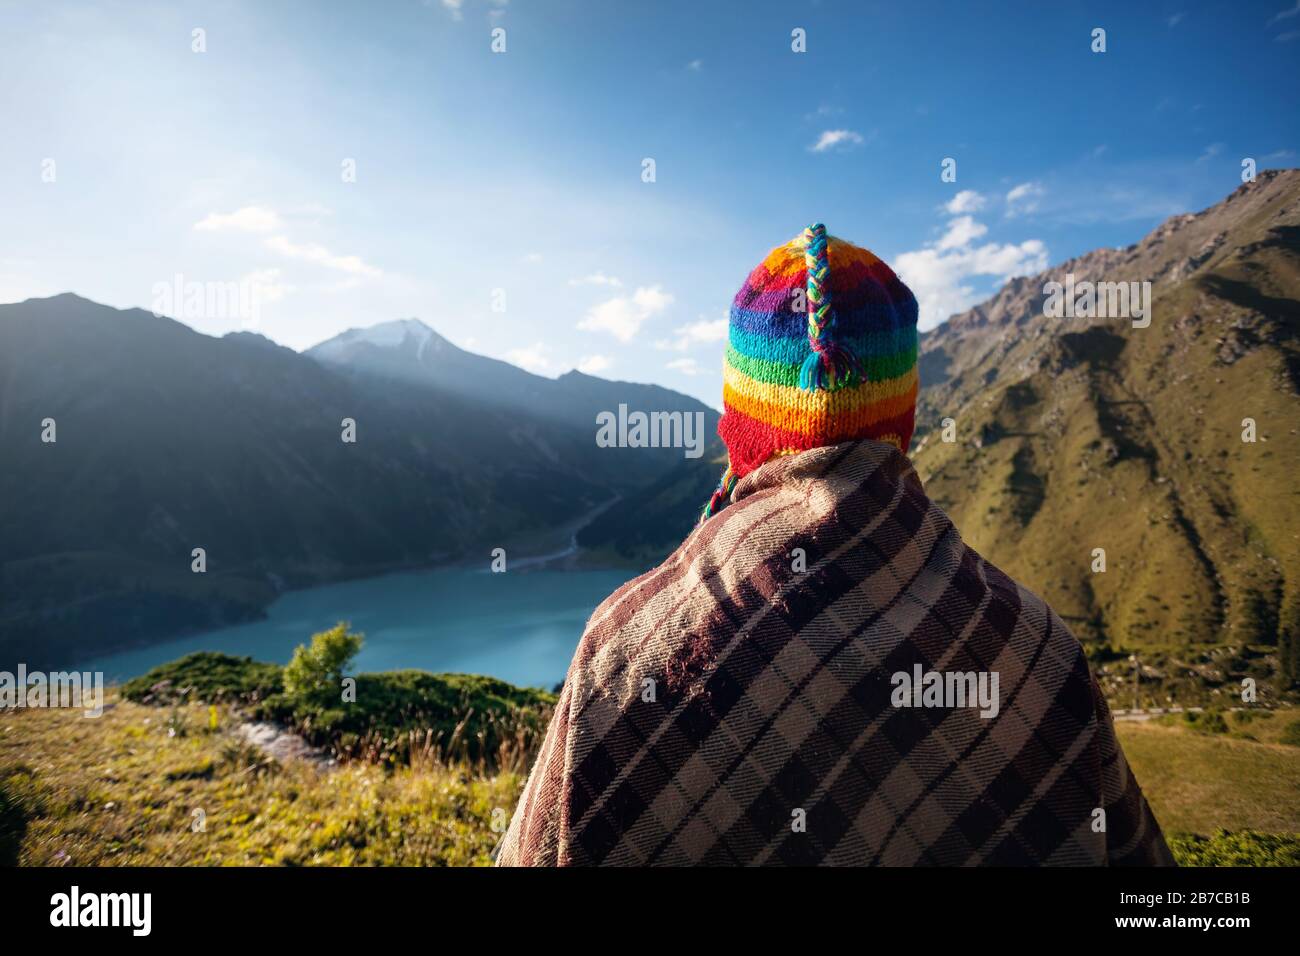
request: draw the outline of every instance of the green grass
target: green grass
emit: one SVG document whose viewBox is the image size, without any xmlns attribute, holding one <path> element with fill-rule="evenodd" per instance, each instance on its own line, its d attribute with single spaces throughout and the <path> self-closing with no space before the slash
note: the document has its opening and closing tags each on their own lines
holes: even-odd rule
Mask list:
<svg viewBox="0 0 1300 956">
<path fill-rule="evenodd" d="M 105 866 L 110 865 L 485 865 L 509 818 L 527 771 L 518 767 L 486 773 L 464 762 L 419 761 L 413 766 L 389 768 L 360 761 L 332 768 L 296 760 L 277 764 L 243 742 L 234 729 L 236 720 L 227 708 L 219 708 L 218 728 L 211 731 L 208 706 L 184 704 L 172 711 L 125 701 L 112 696 L 103 717 L 87 721 L 72 710 L 13 710 L 0 719 L 0 864 Z M 178 723 L 188 729 L 172 735 Z"/>
<path fill-rule="evenodd" d="M 1286 745 L 1296 747 L 1300 747 L 1300 720 L 1293 720 L 1288 723 L 1279 737 L 1279 742 Z"/>
<path fill-rule="evenodd" d="M 88 720 L 75 711 L 41 708 L 0 714 L 0 865 L 484 865 L 508 820 L 526 777 L 536 739 L 505 741 L 492 760 L 468 758 L 441 746 L 408 746 L 405 761 L 356 759 L 332 767 L 301 760 L 275 761 L 246 743 L 236 731 L 244 705 L 230 701 L 214 706 L 171 699 L 153 705 L 130 701 L 111 691 L 103 717 Z M 1126 753 L 1178 860 L 1185 865 L 1299 865 L 1300 856 L 1300 747 L 1287 743 L 1298 723 L 1291 711 L 1229 713 L 1226 732 L 1203 733 L 1181 716 L 1174 722 L 1119 722 L 1116 727 Z M 508 704 L 491 681 L 429 683 L 415 672 L 398 672 L 390 683 L 418 695 L 436 689 L 451 703 L 463 689 Z M 195 829 L 195 810 L 201 811 L 204 826 Z"/>
<path fill-rule="evenodd" d="M 1272 715 L 1233 713 L 1226 718 L 1228 731 L 1208 732 L 1178 714 L 1168 721 L 1117 722 L 1117 733 L 1130 764 L 1179 862 L 1185 865 L 1280 865 L 1300 854 L 1300 748 L 1283 743 L 1294 709 Z"/>
<path fill-rule="evenodd" d="M 1237 833 L 1219 831 L 1209 837 L 1194 835 L 1177 835 L 1169 839 L 1170 848 L 1181 866 L 1250 866 L 1300 866 L 1300 836 L 1265 834 L 1247 830 Z"/>
</svg>

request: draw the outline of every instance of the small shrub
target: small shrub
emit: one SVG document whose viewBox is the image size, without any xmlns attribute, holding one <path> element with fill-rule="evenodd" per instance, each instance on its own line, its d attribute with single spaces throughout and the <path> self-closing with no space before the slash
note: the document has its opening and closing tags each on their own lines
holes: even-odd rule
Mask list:
<svg viewBox="0 0 1300 956">
<path fill-rule="evenodd" d="M 363 636 L 352 632 L 346 622 L 340 622 L 333 628 L 313 635 L 310 646 L 300 645 L 295 649 L 292 659 L 284 669 L 283 679 L 285 695 L 294 707 L 307 709 L 324 709 L 339 703 L 344 669 L 350 665 L 363 644 Z"/>
<path fill-rule="evenodd" d="M 1188 711 L 1184 713 L 1184 720 L 1196 732 L 1206 734 L 1224 734 L 1228 732 L 1228 726 L 1222 712 L 1215 710 L 1196 712 Z"/>
</svg>

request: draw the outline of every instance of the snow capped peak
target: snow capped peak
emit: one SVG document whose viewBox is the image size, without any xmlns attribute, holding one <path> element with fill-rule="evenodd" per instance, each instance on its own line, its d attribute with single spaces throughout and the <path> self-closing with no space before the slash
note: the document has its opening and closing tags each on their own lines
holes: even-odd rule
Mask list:
<svg viewBox="0 0 1300 956">
<path fill-rule="evenodd" d="M 417 319 L 411 318 L 380 323 L 363 329 L 352 330 L 350 337 L 351 342 L 365 342 L 382 348 L 392 348 L 401 346 L 409 340 L 411 345 L 421 350 L 436 334 L 432 329 Z"/>
<path fill-rule="evenodd" d="M 412 356 L 417 361 L 424 361 L 426 354 L 440 353 L 447 342 L 432 329 L 418 319 L 411 318 L 383 322 L 364 328 L 351 329 L 331 339 L 316 346 L 311 350 L 314 355 L 325 360 L 344 361 L 359 346 L 368 346 L 391 353 L 396 352 Z"/>
</svg>

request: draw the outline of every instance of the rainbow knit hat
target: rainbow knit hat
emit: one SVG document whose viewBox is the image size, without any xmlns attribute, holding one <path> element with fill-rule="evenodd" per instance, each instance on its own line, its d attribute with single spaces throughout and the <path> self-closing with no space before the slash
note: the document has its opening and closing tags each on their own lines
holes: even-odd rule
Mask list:
<svg viewBox="0 0 1300 956">
<path fill-rule="evenodd" d="M 789 242 L 772 250 L 737 293 L 730 311 L 729 340 L 724 362 L 724 413 L 718 428 L 729 454 L 729 466 L 702 517 L 706 518 L 725 504 L 737 480 L 774 457 L 861 438 L 891 443 L 906 454 L 913 430 L 917 390 L 917 303 L 912 293 L 886 264 L 869 251 L 828 235 L 824 225 L 816 222 Z"/>
</svg>

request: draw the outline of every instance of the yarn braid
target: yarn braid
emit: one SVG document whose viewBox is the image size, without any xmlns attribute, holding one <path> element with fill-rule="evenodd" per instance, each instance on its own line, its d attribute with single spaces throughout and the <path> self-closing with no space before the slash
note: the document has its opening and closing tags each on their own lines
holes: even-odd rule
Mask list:
<svg viewBox="0 0 1300 956">
<path fill-rule="evenodd" d="M 825 225 L 819 222 L 808 226 L 803 232 L 809 343 L 812 350 L 800 369 L 799 386 L 808 391 L 822 390 L 832 391 L 855 384 L 863 377 L 860 363 L 852 351 L 834 339 L 835 315 L 831 300 L 828 243 Z"/>
<path fill-rule="evenodd" d="M 726 504 L 739 479 L 729 464 L 722 475 L 718 485 L 710 499 L 702 511 L 698 523 L 702 523 L 723 508 Z"/>
</svg>

